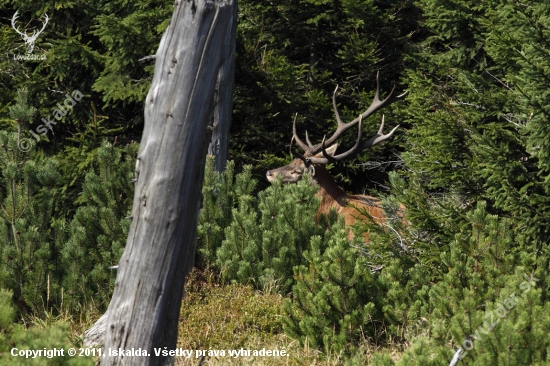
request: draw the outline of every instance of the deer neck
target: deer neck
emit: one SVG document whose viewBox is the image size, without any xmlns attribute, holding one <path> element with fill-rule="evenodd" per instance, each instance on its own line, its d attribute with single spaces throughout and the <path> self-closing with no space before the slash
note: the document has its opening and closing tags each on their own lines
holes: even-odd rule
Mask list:
<svg viewBox="0 0 550 366">
<path fill-rule="evenodd" d="M 327 202 L 333 201 L 337 203 L 341 206 L 345 206 L 347 202 L 345 193 L 343 189 L 337 185 L 333 178 L 327 170 L 324 165 L 316 165 L 315 170 L 314 180 L 319 186 L 319 190 L 317 194 L 322 200 L 322 204 Z"/>
</svg>

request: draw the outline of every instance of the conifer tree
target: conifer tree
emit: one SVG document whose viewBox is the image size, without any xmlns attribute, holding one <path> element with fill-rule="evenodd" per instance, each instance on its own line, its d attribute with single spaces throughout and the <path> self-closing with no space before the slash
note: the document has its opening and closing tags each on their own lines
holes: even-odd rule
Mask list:
<svg viewBox="0 0 550 366">
<path fill-rule="evenodd" d="M 133 193 L 132 180 L 134 176 L 135 157 L 137 152 L 137 143 L 119 148 L 106 142 L 96 152 L 96 170 L 91 170 L 87 175 L 77 202 L 81 204 L 70 224 L 58 223 L 66 228 L 66 233 L 58 238 L 57 246 L 61 254 L 61 262 L 63 266 L 63 287 L 68 296 L 65 300 L 66 306 L 72 310 L 80 310 L 79 306 L 84 306 L 93 302 L 96 309 L 102 309 L 107 305 L 111 297 L 116 273 L 112 267 L 117 265 L 125 245 L 128 233 Z"/>
<path fill-rule="evenodd" d="M 203 198 L 201 213 L 199 217 L 198 232 L 197 254 L 195 265 L 199 267 L 210 267 L 215 266 L 216 256 L 216 251 L 221 245 L 224 238 L 224 230 L 231 222 L 231 214 L 236 193 L 234 189 L 234 161 L 228 161 L 225 169 L 222 173 L 216 172 L 214 164 L 215 160 L 213 156 L 207 156 L 205 168 L 205 175 L 202 192 Z"/>
<path fill-rule="evenodd" d="M 280 181 L 258 194 L 257 198 L 251 194 L 255 184 L 251 176 L 251 167 L 246 167 L 245 171 L 237 176 L 235 186 L 237 208 L 233 208 L 231 224 L 225 229 L 225 238 L 217 253 L 217 263 L 223 280 L 252 283 L 260 289 L 268 284 L 276 283 L 282 291 L 289 289 L 292 283 L 292 267 L 303 262 L 302 252 L 306 249 L 305 245 L 311 236 L 322 234 L 322 227 L 314 223 L 319 201 L 315 194 L 317 188 L 309 183 L 309 179 L 304 179 L 296 185 L 283 185 Z"/>
<path fill-rule="evenodd" d="M 93 164 L 95 152 L 105 138 L 118 138 L 119 143 L 126 144 L 139 139 L 143 122 L 143 101 L 152 78 L 153 65 L 149 62 L 139 62 L 141 58 L 154 54 L 172 11 L 172 4 L 152 1 L 142 2 L 115 2 L 93 1 L 81 7 L 71 3 L 60 4 L 50 1 L 35 3 L 20 1 L 2 1 L 2 17 L 8 21 L 3 24 L 1 38 L 7 42 L 0 42 L 0 76 L 3 86 L 26 87 L 30 92 L 33 104 L 39 109 L 22 137 L 32 138 L 28 130 L 35 132 L 52 114 L 58 103 L 63 106 L 66 95 L 78 89 L 84 97 L 59 120 L 53 120 L 56 124 L 45 136 L 40 135 L 37 147 L 49 156 L 55 155 L 59 164 L 64 194 L 58 203 L 59 216 L 70 217 L 74 215 L 76 200 L 85 176 Z M 11 58 L 24 41 L 11 27 L 9 19 L 19 10 L 18 26 L 22 32 L 29 26 L 28 32 L 45 13 L 49 16 L 49 22 L 37 40 L 34 53 L 46 55 L 46 61 L 15 61 Z M 14 97 L 13 92 L 2 90 L 0 94 L 0 128 L 8 113 L 5 107 Z"/>
<path fill-rule="evenodd" d="M 21 138 L 21 130 L 27 127 L 36 110 L 28 104 L 28 94 L 26 90 L 19 90 L 15 106 L 10 107 L 10 114 L 18 132 L 0 131 L 0 249 L 2 253 L 0 261 L 0 286 L 11 289 L 21 309 L 37 311 L 49 308 L 57 291 L 58 278 L 53 276 L 56 270 L 55 251 L 50 242 L 52 231 L 51 225 L 53 201 L 57 181 L 59 176 L 55 161 L 51 160 L 40 161 L 32 150 L 33 144 Z"/>
<path fill-rule="evenodd" d="M 426 28 L 433 34 L 419 47 L 415 57 L 420 67 L 408 72 L 410 95 L 407 111 L 412 128 L 407 132 L 407 151 L 403 156 L 408 167 L 407 178 L 409 182 L 406 193 L 399 196 L 407 207 L 412 221 L 422 230 L 430 233 L 430 246 L 435 249 L 447 244 L 464 220 L 466 212 L 474 208 L 476 201 L 485 200 L 490 212 L 515 218 L 514 228 L 521 228 L 520 244 L 545 253 L 549 235 L 547 218 L 548 206 L 548 172 L 544 160 L 547 148 L 547 128 L 542 126 L 548 119 L 546 97 L 548 68 L 542 56 L 547 50 L 548 3 L 524 5 L 513 1 L 491 1 L 473 6 L 457 6 L 461 1 L 445 2 L 426 0 L 418 3 L 424 12 Z M 419 201 L 418 196 L 427 198 Z"/>
<path fill-rule="evenodd" d="M 411 323 L 420 321 L 429 328 L 429 338 L 422 337 L 414 342 L 412 349 L 405 354 L 399 364 L 444 364 L 449 362 L 457 350 L 461 349 L 460 358 L 471 365 L 500 365 L 504 363 L 512 365 L 545 364 L 548 360 L 548 339 L 538 335 L 547 332 L 550 325 L 548 317 L 549 304 L 544 301 L 544 284 L 548 279 L 548 275 L 539 270 L 534 271 L 519 264 L 527 257 L 534 259 L 531 253 L 522 253 L 512 246 L 517 239 L 510 227 L 511 220 L 488 214 L 485 203 L 480 202 L 475 210 L 468 215 L 468 224 L 456 237 L 452 246 L 441 255 L 443 276 L 436 284 L 423 284 L 409 313 Z M 451 340 L 453 347 L 448 347 Z"/>
<path fill-rule="evenodd" d="M 382 294 L 377 274 L 373 274 L 366 259 L 347 238 L 347 231 L 342 217 L 338 218 L 336 212 L 332 211 L 328 218 L 334 223 L 329 233 L 322 238 L 318 236 L 312 236 L 307 250 L 302 253 L 307 263 L 294 267 L 295 284 L 292 289 L 293 298 L 285 303 L 286 316 L 283 321 L 286 333 L 299 340 L 302 345 L 308 343 L 312 347 L 339 352 L 345 350 L 349 351 L 359 340 L 360 336 L 377 338 L 378 334 L 377 326 L 382 324 L 380 301 Z"/>
</svg>

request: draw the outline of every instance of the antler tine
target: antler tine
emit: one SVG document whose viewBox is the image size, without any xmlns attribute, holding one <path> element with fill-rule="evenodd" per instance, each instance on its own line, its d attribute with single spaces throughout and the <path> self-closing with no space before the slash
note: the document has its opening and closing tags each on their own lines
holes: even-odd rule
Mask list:
<svg viewBox="0 0 550 366">
<path fill-rule="evenodd" d="M 371 147 L 382 142 L 387 140 L 392 137 L 394 133 L 399 126 L 400 125 L 398 125 L 391 130 L 388 134 L 383 134 L 384 123 L 385 119 L 383 115 L 381 124 L 377 134 L 376 134 L 368 140 L 362 143 L 360 146 L 358 151 L 360 151 Z"/>
<path fill-rule="evenodd" d="M 308 162 L 308 158 L 307 158 L 303 155 L 299 153 L 293 149 L 293 144 L 295 140 L 295 136 L 293 136 L 291 140 L 290 146 L 290 150 L 291 154 L 297 158 L 298 158 L 304 161 L 304 162 Z"/>
<path fill-rule="evenodd" d="M 323 140 L 325 144 L 331 146 L 340 136 L 343 132 L 358 123 L 358 119 L 348 123 L 344 123 L 341 119 L 337 106 L 336 101 L 336 96 L 338 88 L 338 84 L 333 93 L 333 97 L 332 99 L 335 116 L 337 123 L 337 129 L 329 139 L 325 141 L 325 139 Z M 318 152 L 319 150 L 323 148 L 322 143 L 314 146 L 310 145 L 311 151 L 314 153 Z"/>
<path fill-rule="evenodd" d="M 306 137 L 306 141 L 309 147 L 310 148 L 314 147 L 309 138 L 307 130 L 305 131 Z"/>
<path fill-rule="evenodd" d="M 327 153 L 325 143 L 326 135 L 324 135 L 323 138 L 321 145 L 322 147 L 322 151 L 323 155 L 325 158 L 313 158 L 313 162 L 315 163 L 317 159 L 322 159 L 323 163 L 324 162 L 326 158 L 327 162 L 333 162 L 335 161 L 333 157 Z"/>
<path fill-rule="evenodd" d="M 358 126 L 358 135 L 357 140 L 354 146 L 347 151 L 343 153 L 338 155 L 332 156 L 327 153 L 326 148 L 325 136 L 321 144 L 322 148 L 322 151 L 324 158 L 308 158 L 313 163 L 326 164 L 329 162 L 336 162 L 342 160 L 355 153 L 360 145 L 362 137 L 362 118 L 360 115 Z"/>
<path fill-rule="evenodd" d="M 301 141 L 297 135 L 296 130 L 296 123 L 297 115 L 298 115 L 296 112 L 293 124 L 293 140 L 295 139 L 297 144 L 306 152 L 310 151 L 309 150 L 308 146 Z"/>
<path fill-rule="evenodd" d="M 377 79 L 377 86 L 375 94 L 373 101 L 367 110 L 362 114 L 363 118 L 366 118 L 371 115 L 378 110 L 394 102 L 402 99 L 406 96 L 408 92 L 405 92 L 398 96 L 393 96 L 395 89 L 395 84 L 387 96 L 384 100 L 380 100 L 380 91 L 379 76 L 379 72 L 377 72 L 376 81 Z"/>
<path fill-rule="evenodd" d="M 336 119 L 338 124 L 338 126 L 345 125 L 341 119 L 337 108 L 336 99 L 336 94 L 338 89 L 338 85 L 336 85 L 336 87 L 333 93 L 333 106 L 335 114 Z"/>
</svg>

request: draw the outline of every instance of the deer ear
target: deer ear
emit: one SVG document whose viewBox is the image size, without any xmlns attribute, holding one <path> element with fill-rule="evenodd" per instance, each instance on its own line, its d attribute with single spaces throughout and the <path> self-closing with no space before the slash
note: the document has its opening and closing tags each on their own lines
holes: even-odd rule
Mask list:
<svg viewBox="0 0 550 366">
<path fill-rule="evenodd" d="M 311 176 L 311 177 L 315 176 L 315 169 L 313 165 L 314 164 L 310 164 L 308 167 L 308 172 Z"/>
<path fill-rule="evenodd" d="M 327 148 L 326 149 L 327 154 L 331 156 L 334 156 L 336 152 L 337 146 L 338 148 L 338 143 L 336 143 Z M 323 158 L 324 156 L 322 151 L 313 156 L 316 158 Z"/>
<path fill-rule="evenodd" d="M 335 155 L 337 147 L 338 147 L 338 144 L 336 143 L 334 144 L 328 148 L 327 147 L 326 152 L 329 154 L 327 155 L 333 156 Z"/>
</svg>

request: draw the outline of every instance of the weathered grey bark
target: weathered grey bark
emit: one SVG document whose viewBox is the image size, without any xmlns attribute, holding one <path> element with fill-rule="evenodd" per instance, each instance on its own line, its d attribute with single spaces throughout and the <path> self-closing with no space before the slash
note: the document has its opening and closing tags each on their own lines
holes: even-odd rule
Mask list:
<svg viewBox="0 0 550 366">
<path fill-rule="evenodd" d="M 156 57 L 154 78 L 145 102 L 145 125 L 136 166 L 137 179 L 132 212 L 133 219 L 124 253 L 119 264 L 113 297 L 106 315 L 104 345 L 106 357 L 101 359 L 101 365 L 163 365 L 172 362 L 169 356 L 155 356 L 155 350 L 174 350 L 176 346 L 177 328 L 185 277 L 192 268 L 195 253 L 196 233 L 205 158 L 216 111 L 224 111 L 230 107 L 215 104 L 229 102 L 232 88 L 236 23 L 236 0 L 213 1 L 199 0 L 183 1 L 177 0 L 171 23 L 162 38 Z M 120 349 L 127 350 L 145 350 L 151 357 L 115 356 L 110 351 Z M 220 147 L 226 143 L 221 137 Z M 100 321 L 93 334 L 101 327 Z"/>
<path fill-rule="evenodd" d="M 227 58 L 227 62 L 220 69 L 220 73 L 219 82 L 216 86 L 216 105 L 214 113 L 214 118 L 212 136 L 208 149 L 208 154 L 215 156 L 214 167 L 216 171 L 221 172 L 225 169 L 226 165 L 228 149 L 228 138 L 231 118 L 233 95 L 235 56 L 235 49 L 233 46 L 232 51 L 233 53 Z"/>
</svg>

